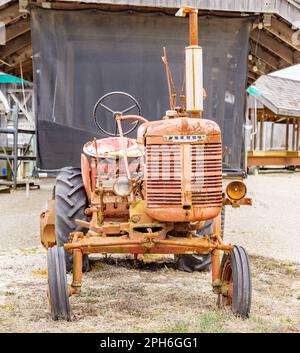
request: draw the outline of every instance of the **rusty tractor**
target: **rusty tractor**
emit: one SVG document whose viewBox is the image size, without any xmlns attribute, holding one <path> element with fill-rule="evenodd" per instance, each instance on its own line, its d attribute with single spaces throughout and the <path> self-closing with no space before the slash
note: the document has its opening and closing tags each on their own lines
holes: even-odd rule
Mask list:
<svg viewBox="0 0 300 353">
<path fill-rule="evenodd" d="M 218 297 L 219 306 L 230 305 L 236 315 L 245 318 L 249 316 L 251 301 L 251 276 L 248 256 L 243 247 L 224 243 L 221 226 L 221 211 L 226 206 L 251 205 L 251 199 L 245 197 L 247 191 L 243 180 L 222 180 L 222 148 L 220 127 L 213 121 L 202 118 L 204 91 L 202 84 L 202 49 L 198 45 L 198 19 L 197 10 L 193 8 L 182 8 L 177 14 L 183 16 L 189 13 L 190 21 L 190 45 L 185 49 L 186 63 L 186 72 L 185 76 L 186 94 L 181 96 L 181 107 L 176 106 L 176 97 L 165 50 L 163 60 L 166 67 L 171 108 L 160 121 L 150 121 L 141 116 L 140 104 L 131 95 L 121 92 L 112 92 L 100 98 L 94 108 L 94 120 L 97 127 L 109 137 L 92 140 L 84 145 L 81 157 L 81 169 L 70 167 L 63 168 L 58 175 L 52 198 L 41 215 L 41 240 L 48 253 L 48 296 L 53 320 L 71 320 L 69 296 L 81 294 L 82 274 L 89 269 L 88 254 L 99 253 L 133 254 L 136 258 L 139 254 L 174 254 L 178 256 L 190 256 L 199 255 L 209 257 L 211 265 L 213 291 Z M 99 109 L 103 109 L 110 113 L 117 127 L 115 134 L 105 130 L 98 119 Z M 116 111 L 108 105 L 110 98 L 129 100 L 128 108 Z M 73 282 L 68 287 L 66 272 L 72 270 Z M 125 137 L 138 127 L 137 139 Z M 206 221 L 211 221 L 211 231 L 205 233 Z M 134 110 L 136 114 L 128 114 Z"/>
</svg>

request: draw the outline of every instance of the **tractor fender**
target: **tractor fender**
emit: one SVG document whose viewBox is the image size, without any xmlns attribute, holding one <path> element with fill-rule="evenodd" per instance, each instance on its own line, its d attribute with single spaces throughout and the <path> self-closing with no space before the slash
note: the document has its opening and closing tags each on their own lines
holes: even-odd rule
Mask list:
<svg viewBox="0 0 300 353">
<path fill-rule="evenodd" d="M 81 156 L 81 166 L 82 178 L 84 186 L 87 196 L 90 201 L 91 198 L 91 180 L 90 171 L 90 167 L 88 159 L 85 154 L 82 153 Z"/>
</svg>

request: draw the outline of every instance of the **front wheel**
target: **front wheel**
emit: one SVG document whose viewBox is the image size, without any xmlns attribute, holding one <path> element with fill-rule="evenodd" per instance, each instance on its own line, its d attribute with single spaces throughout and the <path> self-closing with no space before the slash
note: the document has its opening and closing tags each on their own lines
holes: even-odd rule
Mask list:
<svg viewBox="0 0 300 353">
<path fill-rule="evenodd" d="M 54 246 L 54 247 L 48 249 L 47 257 L 48 269 L 48 298 L 51 314 L 52 320 L 63 320 L 70 321 L 71 319 L 70 305 L 69 301 L 67 281 L 65 258 L 65 252 L 63 247 Z"/>
<path fill-rule="evenodd" d="M 219 294 L 218 302 L 219 306 L 230 305 L 232 310 L 235 315 L 244 318 L 248 318 L 250 312 L 252 291 L 251 276 L 251 272 L 249 258 L 244 248 L 240 246 L 235 246 L 232 252 L 223 256 L 221 264 L 221 272 L 222 294 Z"/>
</svg>

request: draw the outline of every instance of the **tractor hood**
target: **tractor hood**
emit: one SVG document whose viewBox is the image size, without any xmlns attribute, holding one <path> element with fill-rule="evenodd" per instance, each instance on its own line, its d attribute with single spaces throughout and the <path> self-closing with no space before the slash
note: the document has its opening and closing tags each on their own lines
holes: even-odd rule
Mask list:
<svg viewBox="0 0 300 353">
<path fill-rule="evenodd" d="M 217 123 L 211 120 L 206 119 L 202 119 L 183 117 L 178 118 L 170 119 L 165 119 L 157 121 L 149 122 L 143 124 L 139 127 L 138 134 L 138 138 L 139 140 L 144 137 L 151 136 L 178 135 L 198 135 L 202 134 L 209 135 L 219 135 L 221 132 L 219 127 Z"/>
</svg>

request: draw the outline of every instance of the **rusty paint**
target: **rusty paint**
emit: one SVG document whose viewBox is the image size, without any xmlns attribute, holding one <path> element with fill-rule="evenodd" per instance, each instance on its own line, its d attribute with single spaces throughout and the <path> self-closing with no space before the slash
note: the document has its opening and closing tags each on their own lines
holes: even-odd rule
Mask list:
<svg viewBox="0 0 300 353">
<path fill-rule="evenodd" d="M 84 254 L 95 253 L 151 253 L 164 254 L 171 253 L 169 254 L 178 253 L 209 253 L 212 249 L 227 251 L 232 251 L 233 247 L 232 245 L 220 244 L 217 242 L 213 241 L 207 237 L 199 238 L 175 237 L 170 237 L 167 239 L 160 239 L 153 233 L 149 233 L 152 234 L 141 235 L 134 240 L 128 237 L 113 236 L 107 237 L 98 237 L 84 236 L 79 239 L 78 240 L 64 245 L 65 250 L 70 251 L 76 249 L 80 249 Z"/>
<path fill-rule="evenodd" d="M 211 254 L 212 262 L 212 283 L 214 288 L 217 287 L 217 288 L 220 286 L 221 282 L 221 274 L 220 257 L 220 253 L 219 249 L 215 248 L 212 252 Z M 219 245 L 222 246 L 222 244 Z"/>
<path fill-rule="evenodd" d="M 233 280 L 232 266 L 230 261 L 231 260 L 227 259 L 223 266 L 221 276 L 221 285 L 219 293 L 220 293 L 219 298 L 221 306 L 222 305 L 230 305 L 232 301 L 234 285 Z"/>
<path fill-rule="evenodd" d="M 48 200 L 46 206 L 42 211 L 40 215 L 40 237 L 42 245 L 47 249 L 50 247 L 54 246 L 56 244 L 55 229 L 55 200 Z"/>
<path fill-rule="evenodd" d="M 74 249 L 73 252 L 73 280 L 71 286 L 73 290 L 73 294 L 80 294 L 82 282 L 82 271 L 83 255 L 81 250 L 79 249 Z"/>
<path fill-rule="evenodd" d="M 81 169 L 83 182 L 88 199 L 90 200 L 91 196 L 91 182 L 90 169 L 89 162 L 85 154 L 82 153 L 81 156 Z"/>
</svg>

